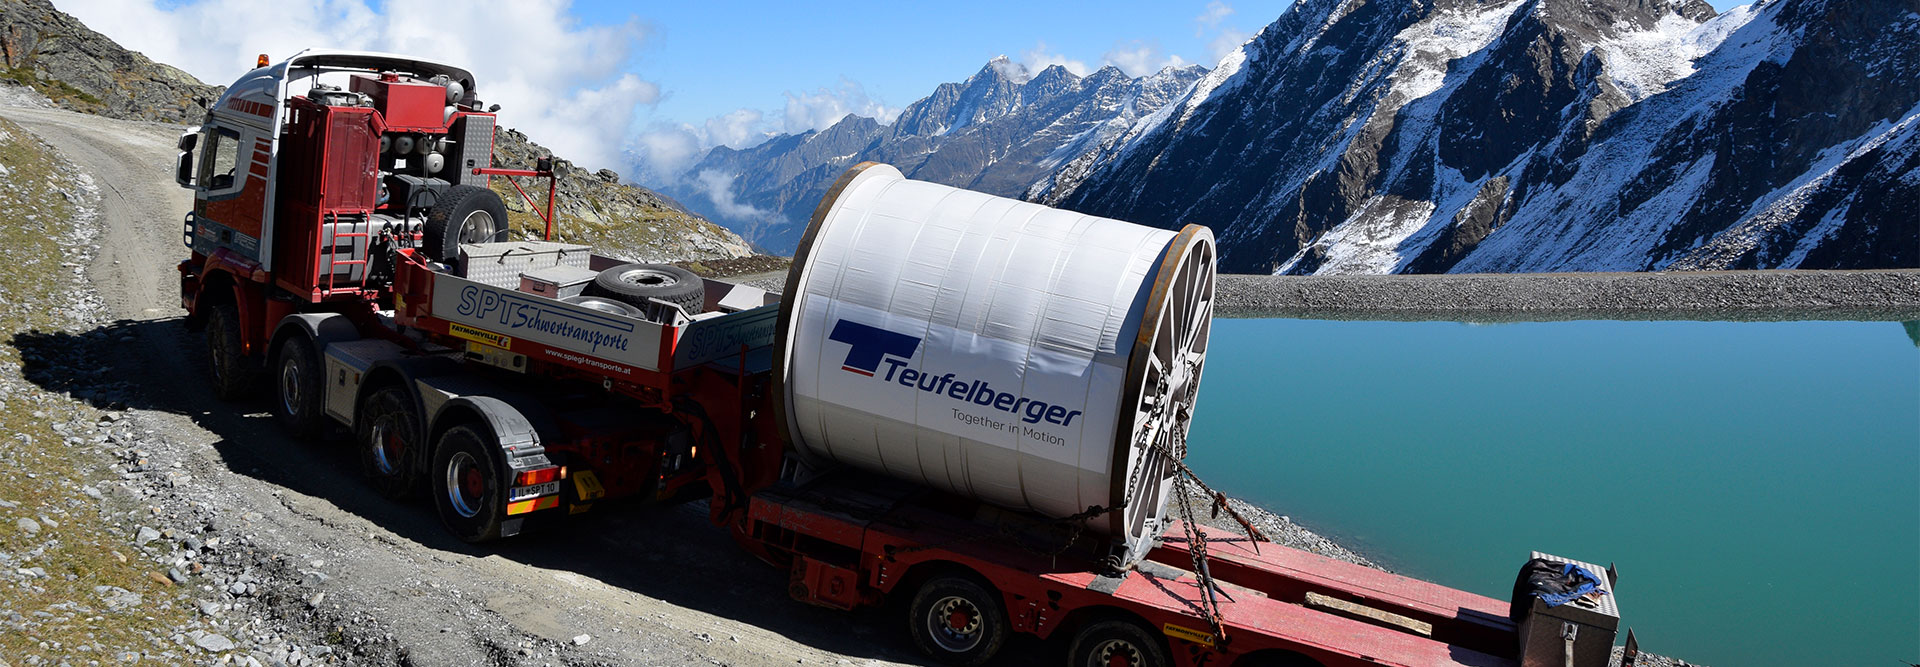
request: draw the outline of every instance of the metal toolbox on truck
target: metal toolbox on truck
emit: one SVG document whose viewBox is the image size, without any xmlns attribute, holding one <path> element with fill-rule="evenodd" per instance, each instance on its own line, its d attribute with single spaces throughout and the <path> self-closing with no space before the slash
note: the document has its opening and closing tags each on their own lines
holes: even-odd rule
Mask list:
<svg viewBox="0 0 1920 667">
<path fill-rule="evenodd" d="M 557 266 L 589 267 L 591 252 L 590 246 L 541 241 L 511 241 L 505 242 L 461 245 L 456 271 L 461 277 L 492 286 L 513 290 L 519 289 L 522 273 Z"/>
<path fill-rule="evenodd" d="M 560 265 L 532 270 L 521 274 L 520 291 L 558 299 L 563 299 L 582 294 L 587 284 L 595 279 L 598 273 L 585 267 L 568 265 Z"/>
</svg>

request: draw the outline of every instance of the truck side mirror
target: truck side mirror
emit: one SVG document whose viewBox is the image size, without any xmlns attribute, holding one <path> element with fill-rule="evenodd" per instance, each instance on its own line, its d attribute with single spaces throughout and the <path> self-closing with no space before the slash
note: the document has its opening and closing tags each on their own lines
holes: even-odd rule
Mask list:
<svg viewBox="0 0 1920 667">
<path fill-rule="evenodd" d="M 197 190 L 201 189 L 193 181 L 195 162 L 195 150 L 197 146 L 200 128 L 194 127 L 182 134 L 177 141 L 179 151 L 176 168 L 176 183 L 182 187 Z"/>
</svg>

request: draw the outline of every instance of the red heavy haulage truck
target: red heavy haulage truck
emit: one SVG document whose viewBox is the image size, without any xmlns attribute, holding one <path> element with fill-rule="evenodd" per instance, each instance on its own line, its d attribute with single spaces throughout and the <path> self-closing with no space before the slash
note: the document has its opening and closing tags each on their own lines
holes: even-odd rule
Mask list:
<svg viewBox="0 0 1920 667">
<path fill-rule="evenodd" d="M 1617 616 L 1610 601 L 1520 613 L 1498 600 L 1207 529 L 1163 511 L 1197 384 L 1213 278 L 1210 234 L 1197 227 L 1152 238 L 1167 247 L 1139 272 L 1140 296 L 1116 309 L 1139 322 L 1117 345 L 1145 350 L 1125 373 L 1140 411 L 1066 407 L 1005 393 L 989 367 L 945 374 L 919 367 L 918 343 L 872 326 L 839 323 L 829 338 L 873 349 L 826 365 L 849 380 L 900 383 L 905 401 L 952 400 L 961 427 L 1024 431 L 1035 447 L 1063 442 L 1049 430 L 1118 421 L 1123 455 L 1134 432 L 1154 432 L 1115 463 L 1115 502 L 1074 514 L 1040 513 L 880 466 L 836 465 L 799 447 L 790 383 L 809 350 L 795 348 L 800 280 L 826 261 L 858 273 L 857 253 L 833 259 L 810 243 L 862 175 L 892 170 L 856 167 L 823 200 L 788 282 L 789 300 L 751 287 L 698 278 L 676 267 L 625 262 L 551 240 L 509 241 L 506 211 L 489 177 L 553 177 L 545 160 L 532 171 L 496 168 L 491 157 L 497 107 L 483 107 L 472 74 L 455 66 L 390 54 L 310 50 L 251 71 L 225 91 L 201 126 L 181 136 L 177 180 L 196 194 L 183 230 L 192 255 L 178 266 L 187 324 L 205 333 L 212 389 L 221 399 L 242 399 L 268 384 L 276 418 L 299 437 L 345 427 L 373 491 L 399 500 L 428 495 L 447 529 L 467 542 L 494 541 L 615 499 L 625 505 L 707 499 L 712 519 L 757 558 L 791 571 L 790 595 L 803 602 L 848 610 L 899 598 L 914 642 L 936 661 L 987 664 L 1013 632 L 1068 638 L 1073 665 L 1605 665 Z M 892 432 L 877 421 L 851 435 L 884 448 Z M 1013 459 L 1031 475 L 1050 474 L 1033 459 Z M 983 198 L 981 206 L 1033 206 Z M 981 453 L 964 465 L 998 465 Z"/>
</svg>

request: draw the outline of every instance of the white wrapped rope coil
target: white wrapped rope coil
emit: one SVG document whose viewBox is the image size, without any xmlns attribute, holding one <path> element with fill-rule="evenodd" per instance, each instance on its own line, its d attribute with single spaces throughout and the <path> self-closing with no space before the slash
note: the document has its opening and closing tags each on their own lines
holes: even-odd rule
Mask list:
<svg viewBox="0 0 1920 667">
<path fill-rule="evenodd" d="M 853 168 L 827 193 L 797 253 L 784 300 L 776 372 L 791 437 L 805 453 L 1004 506 L 1060 519 L 1097 507 L 1117 508 L 1088 523 L 1136 555 L 1160 532 L 1173 475 L 1166 458 L 1181 456 L 1204 358 L 1212 303 L 1215 265 L 1211 232 L 1196 225 L 1172 232 L 905 178 L 891 166 L 868 162 Z"/>
</svg>

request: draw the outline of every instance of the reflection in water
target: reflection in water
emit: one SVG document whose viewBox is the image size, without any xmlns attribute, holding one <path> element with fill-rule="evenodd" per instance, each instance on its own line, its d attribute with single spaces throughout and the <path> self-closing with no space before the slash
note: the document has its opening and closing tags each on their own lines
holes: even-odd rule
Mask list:
<svg viewBox="0 0 1920 667">
<path fill-rule="evenodd" d="M 1920 321 L 1907 321 L 1902 324 L 1908 336 L 1912 340 L 1916 347 L 1920 347 Z"/>
</svg>

